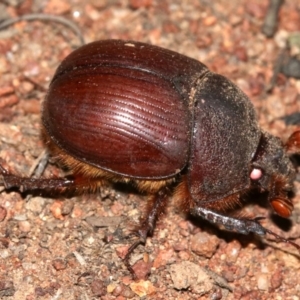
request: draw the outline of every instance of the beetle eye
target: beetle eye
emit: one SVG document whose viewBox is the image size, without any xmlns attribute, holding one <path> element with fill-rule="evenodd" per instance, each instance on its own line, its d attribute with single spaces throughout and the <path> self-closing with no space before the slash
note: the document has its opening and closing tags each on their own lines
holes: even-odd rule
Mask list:
<svg viewBox="0 0 300 300">
<path fill-rule="evenodd" d="M 263 174 L 261 170 L 256 168 L 253 168 L 253 169 L 250 174 L 250 178 L 253 180 L 259 180 L 262 176 Z"/>
</svg>

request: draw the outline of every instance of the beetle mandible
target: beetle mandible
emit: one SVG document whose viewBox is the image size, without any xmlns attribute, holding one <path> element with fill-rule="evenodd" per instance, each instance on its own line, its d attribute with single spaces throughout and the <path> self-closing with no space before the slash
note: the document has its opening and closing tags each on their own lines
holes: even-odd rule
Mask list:
<svg viewBox="0 0 300 300">
<path fill-rule="evenodd" d="M 300 131 L 296 131 L 285 144 L 259 127 L 253 106 L 245 94 L 227 78 L 209 71 L 205 65 L 193 59 L 166 49 L 134 41 L 104 40 L 85 45 L 71 53 L 59 66 L 53 78 L 42 108 L 42 120 L 47 143 L 59 162 L 73 170 L 73 178 L 34 179 L 17 176 L 0 166 L 5 189 L 18 188 L 23 191 L 40 190 L 92 189 L 103 185 L 108 181 L 133 183 L 141 190 L 151 194 L 148 210 L 138 229 L 139 238 L 129 249 L 126 259 L 139 243 L 144 243 L 148 235 L 152 234 L 157 219 L 173 192 L 181 199 L 182 206 L 192 214 L 214 223 L 223 225 L 226 229 L 245 234 L 252 232 L 261 235 L 268 233 L 278 236 L 262 226 L 257 219 L 237 218 L 227 216 L 223 211 L 236 205 L 252 188 L 268 193 L 268 199 L 275 212 L 280 216 L 289 217 L 293 209 L 290 194 L 296 174 L 296 170 L 290 159 L 290 154 L 300 153 Z M 176 184 L 174 192 L 170 186 Z M 283 242 L 291 241 L 279 237 Z"/>
</svg>

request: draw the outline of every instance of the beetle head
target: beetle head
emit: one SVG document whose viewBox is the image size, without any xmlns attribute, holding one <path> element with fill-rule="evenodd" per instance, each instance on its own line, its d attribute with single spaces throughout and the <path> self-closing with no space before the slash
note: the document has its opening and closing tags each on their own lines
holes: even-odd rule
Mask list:
<svg viewBox="0 0 300 300">
<path fill-rule="evenodd" d="M 277 214 L 283 217 L 289 217 L 293 209 L 293 205 L 290 199 L 290 194 L 293 188 L 293 184 L 296 174 L 296 170 L 289 156 L 296 153 L 300 153 L 300 131 L 296 131 L 290 137 L 285 145 L 284 145 L 280 139 L 265 132 L 263 132 L 256 152 L 252 160 L 252 169 L 250 173 L 250 178 L 254 184 L 258 186 L 261 190 L 269 192 L 269 200 L 273 208 Z"/>
</svg>

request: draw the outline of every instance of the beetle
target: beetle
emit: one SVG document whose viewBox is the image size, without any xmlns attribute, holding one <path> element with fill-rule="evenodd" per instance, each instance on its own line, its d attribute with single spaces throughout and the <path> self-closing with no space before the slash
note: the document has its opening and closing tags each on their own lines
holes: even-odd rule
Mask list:
<svg viewBox="0 0 300 300">
<path fill-rule="evenodd" d="M 139 190 L 150 194 L 148 209 L 137 230 L 139 238 L 129 249 L 126 257 L 128 269 L 132 270 L 128 262 L 130 253 L 152 233 L 158 217 L 164 209 L 168 198 L 174 194 L 181 199 L 182 208 L 191 214 L 242 234 L 254 233 L 260 235 L 271 233 L 283 241 L 299 246 L 263 227 L 257 219 L 231 217 L 224 211 L 235 206 L 253 189 L 268 193 L 268 199 L 275 213 L 286 218 L 291 215 L 293 208 L 291 197 L 296 170 L 289 156 L 300 152 L 300 130 L 293 133 L 286 143 L 264 131 L 259 127 L 254 108 L 247 96 L 227 78 L 212 72 L 201 62 L 169 50 L 139 42 L 118 40 L 103 40 L 84 45 L 73 52 L 62 61 L 53 78 L 42 107 L 42 120 L 46 142 L 58 162 L 72 170 L 73 178 L 27 178 L 16 175 L 0 166 L 5 189 L 17 188 L 22 191 L 43 190 L 62 191 L 70 189 L 77 190 L 94 189 L 110 182 L 127 182 L 135 184 Z"/>
</svg>

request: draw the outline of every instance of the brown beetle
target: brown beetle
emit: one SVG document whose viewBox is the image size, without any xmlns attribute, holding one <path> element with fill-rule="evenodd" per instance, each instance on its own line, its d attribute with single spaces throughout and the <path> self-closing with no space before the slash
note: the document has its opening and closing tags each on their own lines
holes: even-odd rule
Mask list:
<svg viewBox="0 0 300 300">
<path fill-rule="evenodd" d="M 101 186 L 108 181 L 133 182 L 139 189 L 152 194 L 147 215 L 142 221 L 138 232 L 140 239 L 129 248 L 129 254 L 152 233 L 157 217 L 162 211 L 171 192 L 170 184 L 177 183 L 175 194 L 180 198 L 184 209 L 213 223 L 222 224 L 226 229 L 245 234 L 252 232 L 261 235 L 268 233 L 276 235 L 259 224 L 258 219 L 236 218 L 225 215 L 224 211 L 235 206 L 252 188 L 268 192 L 268 198 L 276 214 L 288 218 L 294 208 L 290 198 L 296 171 L 288 155 L 300 152 L 300 131 L 295 132 L 285 145 L 277 138 L 260 129 L 253 106 L 245 94 L 225 77 L 211 72 L 202 63 L 172 51 L 138 42 L 115 40 L 93 42 L 80 48 L 68 56 L 57 69 L 43 105 L 42 117 L 47 143 L 59 162 L 73 170 L 74 178 L 32 179 L 17 176 L 0 167 L 6 189 L 14 187 L 24 191 L 39 189 L 59 190 L 72 189 L 91 189 Z M 290 241 L 280 237 L 282 241 Z"/>
</svg>

